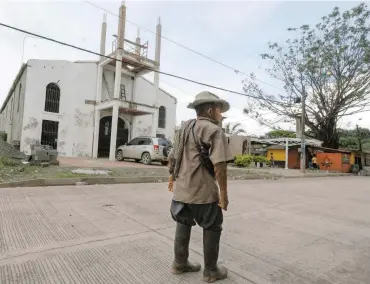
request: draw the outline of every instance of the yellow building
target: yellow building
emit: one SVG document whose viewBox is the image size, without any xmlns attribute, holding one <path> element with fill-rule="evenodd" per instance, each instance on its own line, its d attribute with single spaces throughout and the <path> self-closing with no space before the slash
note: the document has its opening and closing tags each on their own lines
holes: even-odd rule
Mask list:
<svg viewBox="0 0 370 284">
<path fill-rule="evenodd" d="M 284 146 L 274 145 L 272 146 L 270 146 L 267 151 L 267 158 L 270 159 L 272 152 L 275 161 L 281 161 L 285 162 L 285 148 Z"/>
</svg>

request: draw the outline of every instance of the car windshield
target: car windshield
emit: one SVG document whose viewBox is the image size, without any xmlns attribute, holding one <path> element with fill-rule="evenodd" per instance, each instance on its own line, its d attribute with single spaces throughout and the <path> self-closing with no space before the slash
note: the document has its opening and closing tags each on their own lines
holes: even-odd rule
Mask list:
<svg viewBox="0 0 370 284">
<path fill-rule="evenodd" d="M 166 146 L 164 147 L 168 146 L 172 146 L 172 145 L 171 141 L 167 139 L 159 138 L 159 145 L 162 146 Z"/>
</svg>

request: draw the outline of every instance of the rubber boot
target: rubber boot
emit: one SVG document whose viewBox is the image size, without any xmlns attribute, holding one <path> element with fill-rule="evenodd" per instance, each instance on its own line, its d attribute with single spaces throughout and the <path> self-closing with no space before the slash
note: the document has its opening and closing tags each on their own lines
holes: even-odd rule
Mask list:
<svg viewBox="0 0 370 284">
<path fill-rule="evenodd" d="M 177 223 L 174 247 L 175 258 L 172 265 L 172 274 L 181 274 L 187 272 L 197 272 L 201 270 L 201 265 L 197 263 L 192 264 L 188 261 L 189 253 L 189 245 L 191 233 L 191 226 L 187 226 L 179 223 Z"/>
<path fill-rule="evenodd" d="M 218 280 L 227 279 L 228 271 L 225 267 L 217 265 L 218 258 L 219 252 L 219 247 L 221 232 L 221 230 L 219 231 L 203 230 L 203 235 L 204 257 L 204 266 L 205 264 L 203 275 L 203 279 L 205 282 L 212 283 Z"/>
</svg>

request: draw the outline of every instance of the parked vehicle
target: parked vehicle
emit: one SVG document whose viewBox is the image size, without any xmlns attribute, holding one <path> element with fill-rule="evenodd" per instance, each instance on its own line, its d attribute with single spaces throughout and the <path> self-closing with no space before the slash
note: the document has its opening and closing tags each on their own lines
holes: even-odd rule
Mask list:
<svg viewBox="0 0 370 284">
<path fill-rule="evenodd" d="M 137 162 L 141 162 L 144 164 L 149 165 L 153 162 L 157 161 L 162 163 L 162 165 L 168 165 L 168 160 L 167 158 L 173 146 L 170 140 L 163 138 L 145 136 L 141 136 L 133 139 L 129 142 L 119 147 L 116 152 L 116 158 L 118 161 L 122 161 L 125 159 L 133 159 Z"/>
</svg>

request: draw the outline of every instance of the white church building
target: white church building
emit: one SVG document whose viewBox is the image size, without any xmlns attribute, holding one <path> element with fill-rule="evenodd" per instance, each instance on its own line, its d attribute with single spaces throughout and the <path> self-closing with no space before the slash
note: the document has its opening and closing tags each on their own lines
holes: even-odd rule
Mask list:
<svg viewBox="0 0 370 284">
<path fill-rule="evenodd" d="M 27 150 L 31 144 L 39 143 L 51 146 L 58 151 L 58 155 L 74 157 L 107 157 L 111 160 L 115 160 L 116 149 L 133 138 L 140 136 L 166 137 L 172 140 L 175 132 L 177 99 L 159 88 L 159 72 L 154 72 L 154 83 L 147 80 L 143 75 L 159 70 L 161 45 L 161 25 L 158 21 L 156 32 L 156 47 L 154 60 L 147 58 L 148 43 L 142 44 L 138 35 L 135 42 L 125 39 L 125 28 L 126 8 L 123 4 L 120 8 L 120 18 L 118 28 L 118 34 L 112 53 L 107 55 L 111 58 L 102 57 L 97 61 L 86 62 L 82 61 L 73 62 L 60 60 L 30 60 L 22 66 L 0 110 L 0 131 L 6 131 L 8 142 L 20 144 L 21 151 Z M 107 24 L 104 18 L 101 31 L 100 54 L 105 54 Z"/>
</svg>

